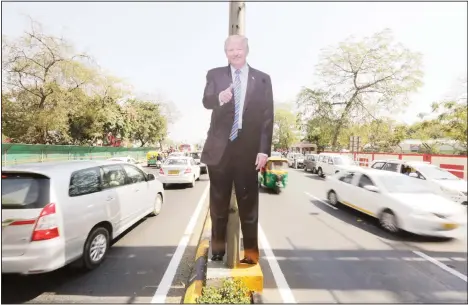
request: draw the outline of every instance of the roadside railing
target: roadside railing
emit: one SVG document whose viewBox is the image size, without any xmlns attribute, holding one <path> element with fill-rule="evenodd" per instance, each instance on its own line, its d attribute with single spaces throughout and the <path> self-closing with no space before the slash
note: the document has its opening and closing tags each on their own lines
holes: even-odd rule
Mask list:
<svg viewBox="0 0 468 305">
<path fill-rule="evenodd" d="M 43 145 L 2 143 L 2 166 L 28 163 L 57 161 L 74 160 L 102 160 L 113 157 L 124 157 L 128 156 L 140 161 L 146 160 L 146 152 L 159 149 L 147 147 L 136 148 L 118 147 L 96 146 L 84 146 L 62 145 Z"/>
</svg>

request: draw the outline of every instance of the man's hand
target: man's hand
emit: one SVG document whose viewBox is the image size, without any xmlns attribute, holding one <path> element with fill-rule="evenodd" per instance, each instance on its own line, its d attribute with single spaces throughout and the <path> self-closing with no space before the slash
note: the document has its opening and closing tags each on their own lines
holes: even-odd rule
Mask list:
<svg viewBox="0 0 468 305">
<path fill-rule="evenodd" d="M 267 155 L 262 153 L 258 153 L 257 156 L 255 166 L 256 164 L 256 170 L 259 170 L 264 167 L 267 161 L 268 157 Z"/>
<path fill-rule="evenodd" d="M 233 84 L 230 85 L 230 86 L 219 94 L 219 99 L 222 104 L 228 103 L 231 100 L 233 96 L 232 90 L 233 88 Z"/>
</svg>

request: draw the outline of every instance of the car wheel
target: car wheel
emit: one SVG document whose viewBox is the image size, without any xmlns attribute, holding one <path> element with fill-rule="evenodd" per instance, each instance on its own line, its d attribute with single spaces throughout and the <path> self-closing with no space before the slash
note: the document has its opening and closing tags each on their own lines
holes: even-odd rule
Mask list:
<svg viewBox="0 0 468 305">
<path fill-rule="evenodd" d="M 151 215 L 156 216 L 160 214 L 162 207 L 163 202 L 163 198 L 162 198 L 161 194 L 157 194 L 157 195 L 155 199 L 153 211 L 151 214 Z"/>
<path fill-rule="evenodd" d="M 387 231 L 391 233 L 398 233 L 400 230 L 398 226 L 398 222 L 396 216 L 391 210 L 387 209 L 380 214 L 379 218 L 379 222 L 382 228 Z"/>
<path fill-rule="evenodd" d="M 323 172 L 321 168 L 319 168 L 317 174 L 319 175 L 317 176 L 323 177 Z"/>
<path fill-rule="evenodd" d="M 307 170 L 307 166 L 304 166 L 303 168 L 305 173 L 306 172 L 309 170 Z"/>
<path fill-rule="evenodd" d="M 83 266 L 88 270 L 92 270 L 99 266 L 104 260 L 108 251 L 110 243 L 110 233 L 106 228 L 102 227 L 97 227 L 92 230 L 87 239 L 85 243 L 83 254 Z"/>
<path fill-rule="evenodd" d="M 327 198 L 330 204 L 334 206 L 335 206 L 339 203 L 338 198 L 336 194 L 336 193 L 332 190 L 328 192 Z"/>
</svg>

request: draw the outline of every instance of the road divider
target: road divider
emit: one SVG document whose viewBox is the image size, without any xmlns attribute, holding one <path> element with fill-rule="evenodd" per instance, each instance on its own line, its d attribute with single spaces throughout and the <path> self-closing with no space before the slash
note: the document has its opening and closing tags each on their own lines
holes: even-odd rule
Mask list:
<svg viewBox="0 0 468 305">
<path fill-rule="evenodd" d="M 239 280 L 252 292 L 252 303 L 263 303 L 261 294 L 263 291 L 263 273 L 260 264 L 253 265 L 243 264 L 238 264 L 234 269 L 227 268 L 223 262 L 213 262 L 208 259 L 211 236 L 211 221 L 208 210 L 200 239 L 198 244 L 194 263 L 185 294 L 183 304 L 193 304 L 197 303 L 197 299 L 202 295 L 203 287 L 220 287 L 223 281 L 228 279 Z M 242 250 L 239 257 L 243 257 Z"/>
</svg>

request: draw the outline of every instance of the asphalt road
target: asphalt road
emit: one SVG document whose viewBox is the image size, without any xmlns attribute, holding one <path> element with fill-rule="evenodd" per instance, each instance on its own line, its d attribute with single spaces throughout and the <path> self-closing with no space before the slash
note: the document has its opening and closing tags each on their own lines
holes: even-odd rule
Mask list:
<svg viewBox="0 0 468 305">
<path fill-rule="evenodd" d="M 149 303 L 156 291 L 193 213 L 209 181 L 207 174 L 202 176 L 194 188 L 187 188 L 183 186 L 171 186 L 165 192 L 165 202 L 160 215 L 146 218 L 132 228 L 113 245 L 105 262 L 98 268 L 91 272 L 84 272 L 72 267 L 66 267 L 48 274 L 27 276 L 7 275 L 2 275 L 2 303 L 21 303 L 25 302 L 44 303 L 127 303 L 139 302 Z M 178 270 L 168 297 L 167 302 L 179 303 L 184 291 L 183 283 L 189 276 L 190 264 L 193 257 L 197 240 L 191 240 Z M 145 168 L 148 172 L 157 173 L 156 169 L 149 169 Z"/>
<path fill-rule="evenodd" d="M 384 303 L 467 303 L 467 281 L 455 276 L 415 253 L 422 253 L 467 276 L 467 246 L 466 239 L 449 241 L 432 238 L 417 237 L 409 234 L 399 238 L 383 232 L 372 218 L 344 207 L 335 210 L 317 199 L 325 199 L 324 180 L 302 170 L 290 169 L 290 178 L 288 187 L 279 196 L 262 190 L 260 197 L 260 223 L 270 247 L 280 268 L 273 274 L 264 252 L 261 261 L 265 278 L 264 295 L 266 302 L 271 302 L 356 303 L 367 302 Z M 286 284 L 280 280 L 283 274 Z"/>
<path fill-rule="evenodd" d="M 322 179 L 299 170 L 290 169 L 289 187 L 279 195 L 260 190 L 260 237 L 262 252 L 261 264 L 264 275 L 264 298 L 267 303 L 299 302 L 330 303 L 359 303 L 363 302 L 388 303 L 454 303 L 467 302 L 466 282 L 417 254 L 426 255 L 467 276 L 467 239 L 450 241 L 412 236 L 395 237 L 382 231 L 373 219 L 344 207 L 336 210 L 317 200 L 325 197 Z M 156 217 L 149 217 L 133 227 L 113 245 L 104 264 L 94 271 L 86 273 L 67 267 L 48 274 L 30 276 L 2 275 L 2 303 L 149 303 L 156 291 L 183 235 L 186 227 L 208 183 L 208 178 L 205 174 L 194 188 L 172 187 L 166 191 L 166 199 L 161 214 Z M 191 238 L 171 286 L 166 302 L 179 303 L 184 292 L 184 284 L 188 277 L 196 244 L 196 238 Z"/>
</svg>

